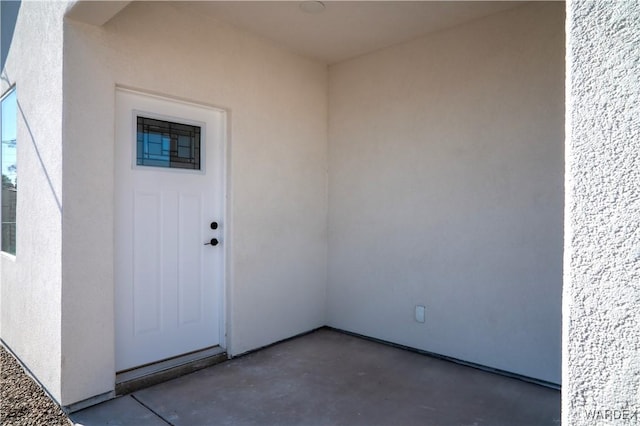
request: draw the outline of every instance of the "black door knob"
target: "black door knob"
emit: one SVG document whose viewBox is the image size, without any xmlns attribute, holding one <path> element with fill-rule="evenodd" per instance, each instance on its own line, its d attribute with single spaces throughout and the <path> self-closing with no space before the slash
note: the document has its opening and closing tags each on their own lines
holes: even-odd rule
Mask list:
<svg viewBox="0 0 640 426">
<path fill-rule="evenodd" d="M 210 228 L 214 230 L 218 228 L 218 223 L 216 222 L 211 222 L 210 227 Z"/>
<path fill-rule="evenodd" d="M 218 245 L 219 241 L 215 238 L 212 238 L 209 243 L 205 243 L 204 245 L 210 245 L 214 246 Z"/>
</svg>

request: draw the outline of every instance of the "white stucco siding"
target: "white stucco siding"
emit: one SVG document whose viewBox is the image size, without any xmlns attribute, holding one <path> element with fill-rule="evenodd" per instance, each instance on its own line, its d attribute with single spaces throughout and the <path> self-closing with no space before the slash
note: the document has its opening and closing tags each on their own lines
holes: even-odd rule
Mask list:
<svg viewBox="0 0 640 426">
<path fill-rule="evenodd" d="M 106 62 L 97 60 L 93 55 L 82 56 L 75 52 L 90 46 L 77 38 L 74 24 L 65 24 L 64 81 L 65 90 L 64 129 L 64 178 L 65 206 L 63 218 L 63 260 L 62 341 L 64 357 L 63 372 L 63 406 L 114 390 L 114 323 L 113 202 L 113 149 L 114 127 L 113 117 L 114 101 L 113 84 L 108 78 Z M 96 30 L 88 25 L 86 30 Z"/>
<path fill-rule="evenodd" d="M 228 216 L 223 224 L 231 237 L 223 243 L 228 251 L 228 352 L 235 355 L 325 324 L 327 181 L 326 174 L 327 66 L 287 52 L 270 43 L 202 15 L 189 4 L 134 2 L 101 28 L 69 21 L 65 31 L 65 197 L 63 274 L 64 278 L 63 337 L 66 366 L 63 383 L 66 404 L 113 389 L 113 249 L 113 203 L 117 196 L 113 188 L 114 98 L 116 84 L 224 108 L 229 112 L 228 165 L 229 169 Z"/>
<path fill-rule="evenodd" d="M 563 425 L 602 424 L 636 424 L 640 416 L 640 313 L 640 110 L 640 66 L 638 50 L 640 43 L 640 3 L 631 1 L 610 2 L 590 1 L 569 1 L 567 21 L 568 41 L 567 129 L 566 188 L 565 287 Z"/>
<path fill-rule="evenodd" d="M 17 152 L 18 180 L 17 209 L 17 255 L 13 258 L 0 254 L 1 273 L 0 284 L 2 296 L 0 310 L 1 338 L 56 399 L 60 400 L 61 390 L 61 289 L 62 142 L 62 78 L 63 14 L 67 4 L 63 2 L 30 2 L 22 1 L 7 58 L 0 82 L 0 92 L 4 93 L 12 85 L 16 85 L 18 105 Z"/>
<path fill-rule="evenodd" d="M 530 4 L 342 63 L 330 67 L 329 254 L 328 320 L 330 325 L 393 342 L 556 383 L 560 383 L 563 204 L 564 4 L 559 2 Z M 426 324 L 414 321 L 414 305 L 426 305 Z"/>
</svg>

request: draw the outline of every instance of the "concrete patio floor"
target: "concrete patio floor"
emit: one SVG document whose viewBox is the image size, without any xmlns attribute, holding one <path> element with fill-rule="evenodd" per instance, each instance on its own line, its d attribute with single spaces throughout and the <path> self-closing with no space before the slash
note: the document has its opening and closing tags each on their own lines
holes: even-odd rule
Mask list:
<svg viewBox="0 0 640 426">
<path fill-rule="evenodd" d="M 363 339 L 328 329 L 317 331 L 140 391 L 94 406 L 71 415 L 72 420 L 78 425 L 165 425 L 442 425 L 490 425 L 531 426 L 556 425 L 560 423 L 560 395 L 559 391 Z"/>
</svg>

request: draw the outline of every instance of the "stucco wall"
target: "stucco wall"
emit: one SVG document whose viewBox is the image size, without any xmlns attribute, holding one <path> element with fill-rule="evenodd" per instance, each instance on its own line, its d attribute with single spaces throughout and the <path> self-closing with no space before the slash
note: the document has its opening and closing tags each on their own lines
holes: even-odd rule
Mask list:
<svg viewBox="0 0 640 426">
<path fill-rule="evenodd" d="M 228 317 L 231 327 L 227 336 L 228 352 L 235 355 L 325 324 L 327 181 L 327 66 L 284 51 L 270 43 L 196 13 L 189 4 L 135 2 L 101 28 L 69 21 L 65 32 L 65 190 L 63 274 L 64 278 L 63 341 L 68 369 L 64 369 L 65 404 L 113 389 L 113 164 L 114 93 L 116 84 L 225 108 L 229 111 L 229 213 L 225 225 L 231 236 L 225 242 L 229 257 Z"/>
<path fill-rule="evenodd" d="M 66 5 L 62 3 L 22 2 L 17 18 L 13 39 L 1 41 L 4 47 L 10 46 L 0 81 L 0 92 L 4 94 L 11 85 L 16 85 L 18 104 L 17 156 L 18 176 L 17 215 L 17 252 L 15 258 L 2 254 L 0 258 L 0 290 L 2 294 L 0 314 L 0 337 L 19 357 L 54 397 L 60 400 L 61 344 L 61 316 L 60 311 L 61 293 L 62 125 L 62 59 L 63 31 L 62 18 Z M 3 29 L 3 37 L 9 34 Z"/>
<path fill-rule="evenodd" d="M 568 45 L 567 126 L 566 187 L 565 288 L 563 425 L 604 424 L 638 424 L 640 420 L 640 263 L 640 153 L 638 142 L 640 137 L 640 66 L 638 50 L 640 43 L 640 4 L 636 2 L 569 1 L 567 17 Z"/>
<path fill-rule="evenodd" d="M 560 383 L 563 205 L 564 3 L 533 3 L 330 67 L 329 256 L 328 317 L 331 326 L 551 382 Z M 414 305 L 426 305 L 426 324 L 414 321 Z"/>
</svg>

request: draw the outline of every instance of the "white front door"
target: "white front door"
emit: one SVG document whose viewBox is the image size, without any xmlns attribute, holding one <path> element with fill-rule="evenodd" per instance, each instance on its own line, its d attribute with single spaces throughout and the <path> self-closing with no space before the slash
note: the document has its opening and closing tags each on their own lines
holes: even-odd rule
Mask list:
<svg viewBox="0 0 640 426">
<path fill-rule="evenodd" d="M 115 160 L 115 260 L 116 371 L 121 371 L 192 352 L 224 344 L 223 304 L 224 258 L 224 181 L 225 111 L 120 89 L 116 93 Z"/>
</svg>

